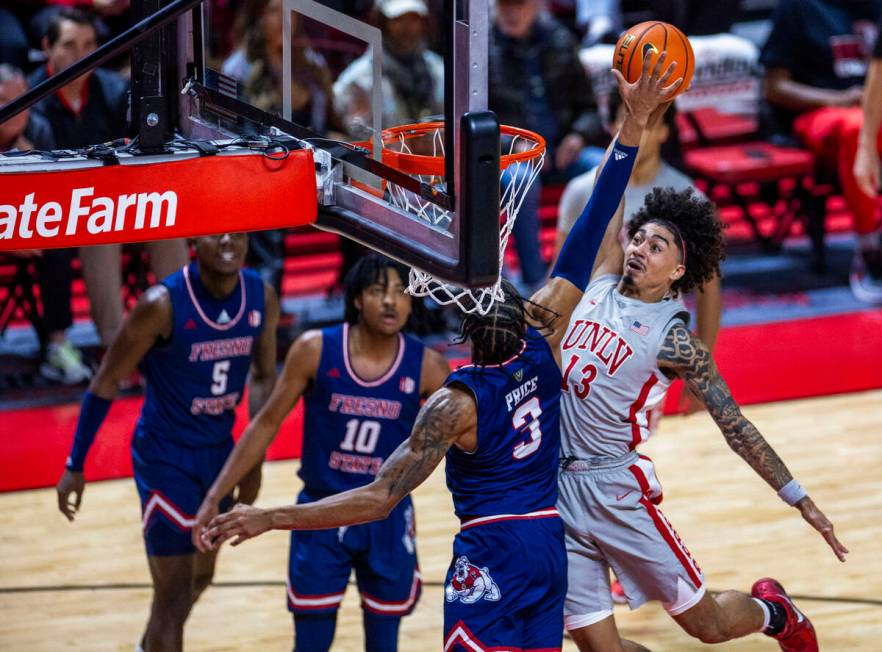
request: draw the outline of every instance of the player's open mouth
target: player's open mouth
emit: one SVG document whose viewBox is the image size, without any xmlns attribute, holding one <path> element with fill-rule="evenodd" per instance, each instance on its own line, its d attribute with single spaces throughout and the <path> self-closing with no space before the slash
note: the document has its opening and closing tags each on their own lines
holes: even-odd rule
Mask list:
<svg viewBox="0 0 882 652">
<path fill-rule="evenodd" d="M 642 262 L 635 258 L 630 258 L 627 262 L 626 266 L 629 270 L 634 271 L 645 271 L 645 268 Z"/>
<path fill-rule="evenodd" d="M 221 259 L 225 262 L 234 262 L 236 258 L 235 252 L 231 251 L 224 251 L 220 253 Z"/>
</svg>

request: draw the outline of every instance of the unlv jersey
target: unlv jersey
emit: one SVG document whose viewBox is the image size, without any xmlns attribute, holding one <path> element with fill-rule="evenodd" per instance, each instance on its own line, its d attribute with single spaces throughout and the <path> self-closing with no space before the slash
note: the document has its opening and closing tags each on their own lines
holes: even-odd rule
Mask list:
<svg viewBox="0 0 882 652">
<path fill-rule="evenodd" d="M 455 512 L 460 519 L 505 514 L 525 514 L 554 506 L 557 499 L 557 469 L 560 454 L 559 405 L 560 370 L 546 341 L 538 332 L 531 328 L 525 337 L 522 350 L 515 356 L 502 364 L 482 366 L 470 365 L 458 369 L 447 378 L 446 385 L 464 384 L 474 396 L 477 407 L 477 450 L 467 453 L 454 446 L 449 449 L 446 459 L 447 484 L 453 496 Z"/>
<path fill-rule="evenodd" d="M 563 434 L 562 449 L 563 456 L 583 459 L 594 457 L 618 458 L 633 450 L 650 435 L 648 414 L 663 398 L 671 382 L 658 367 L 657 359 L 662 343 L 675 322 L 688 323 L 689 314 L 678 299 L 666 298 L 656 303 L 647 303 L 621 295 L 617 288 L 620 276 L 604 275 L 592 281 L 573 313 L 561 346 L 561 366 L 563 373 L 561 404 Z"/>
<path fill-rule="evenodd" d="M 198 264 L 192 263 L 161 281 L 168 291 L 173 311 L 173 327 L 170 339 L 153 346 L 142 360 L 140 368 L 146 380 L 146 396 L 136 430 L 137 435 L 150 435 L 191 448 L 217 445 L 231 441 L 235 409 L 242 398 L 254 351 L 263 328 L 265 308 L 264 283 L 253 270 L 240 270 L 237 286 L 229 296 L 221 299 L 211 296 L 199 278 Z"/>
<path fill-rule="evenodd" d="M 420 406 L 420 383 L 424 346 L 419 340 L 403 333 L 398 336 L 398 353 L 390 368 L 382 377 L 371 381 L 359 379 L 350 362 L 348 348 L 349 323 L 322 329 L 322 348 L 320 361 L 314 382 L 304 395 L 305 416 L 302 460 L 299 475 L 305 484 L 305 492 L 313 499 L 359 487 L 372 481 L 385 460 L 410 434 Z"/>
</svg>

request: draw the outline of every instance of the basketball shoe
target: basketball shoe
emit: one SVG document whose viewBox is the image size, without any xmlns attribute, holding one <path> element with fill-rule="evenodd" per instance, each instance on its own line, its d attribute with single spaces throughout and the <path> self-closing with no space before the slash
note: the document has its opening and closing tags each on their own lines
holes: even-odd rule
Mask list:
<svg viewBox="0 0 882 652">
<path fill-rule="evenodd" d="M 852 292 L 858 300 L 869 303 L 882 303 L 882 247 L 875 246 L 867 248 L 858 248 L 853 261 L 849 279 Z"/>
<path fill-rule="evenodd" d="M 624 592 L 624 590 L 620 582 L 616 579 L 611 582 L 611 595 L 612 601 L 616 604 L 627 604 L 627 598 Z"/>
<path fill-rule="evenodd" d="M 783 629 L 780 633 L 771 636 L 779 642 L 780 649 L 785 652 L 818 652 L 818 645 L 816 636 L 813 626 L 809 620 L 794 604 L 780 583 L 772 578 L 764 578 L 757 581 L 753 584 L 751 593 L 753 597 L 775 603 L 783 607 L 787 615 L 787 619 Z"/>
</svg>

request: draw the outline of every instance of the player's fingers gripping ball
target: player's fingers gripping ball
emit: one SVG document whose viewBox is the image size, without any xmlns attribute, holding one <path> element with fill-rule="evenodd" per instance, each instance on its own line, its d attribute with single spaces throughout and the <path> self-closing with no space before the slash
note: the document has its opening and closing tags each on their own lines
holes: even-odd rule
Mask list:
<svg viewBox="0 0 882 652">
<path fill-rule="evenodd" d="M 659 56 L 666 51 L 665 68 L 673 62 L 677 63 L 675 77 L 683 76 L 683 82 L 674 95 L 682 93 L 689 87 L 694 73 L 694 54 L 688 38 L 677 28 L 671 24 L 657 21 L 647 21 L 636 25 L 622 34 L 615 47 L 613 59 L 613 68 L 619 70 L 629 83 L 635 83 L 640 77 L 643 67 L 644 57 L 651 56 L 650 71 L 654 67 Z"/>
</svg>

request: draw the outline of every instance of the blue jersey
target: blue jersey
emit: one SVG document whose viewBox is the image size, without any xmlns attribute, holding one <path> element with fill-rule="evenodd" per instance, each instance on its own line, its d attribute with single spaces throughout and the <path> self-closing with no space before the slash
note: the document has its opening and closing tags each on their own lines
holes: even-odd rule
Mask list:
<svg viewBox="0 0 882 652">
<path fill-rule="evenodd" d="M 162 281 L 168 290 L 173 310 L 173 326 L 170 339 L 152 346 L 142 361 L 141 369 L 146 381 L 146 396 L 137 426 L 137 434 L 154 436 L 188 447 L 212 446 L 231 441 L 235 409 L 242 397 L 253 354 L 263 327 L 265 307 L 264 286 L 258 274 L 250 270 L 241 270 L 236 288 L 224 300 L 212 297 L 201 282 L 197 265 L 192 263 Z"/>
<path fill-rule="evenodd" d="M 555 506 L 557 496 L 557 469 L 559 464 L 560 434 L 559 426 L 561 374 L 548 343 L 537 331 L 529 329 L 520 353 L 505 363 L 481 367 L 472 365 L 459 368 L 448 377 L 445 385 L 458 384 L 466 386 L 474 396 L 477 406 L 477 449 L 469 454 L 454 446 L 447 453 L 446 475 L 448 487 L 453 496 L 455 512 L 460 519 L 503 514 L 523 514 Z"/>
<path fill-rule="evenodd" d="M 365 381 L 357 376 L 350 363 L 348 349 L 349 324 L 342 324 L 322 330 L 322 348 L 320 361 L 314 382 L 304 396 L 305 410 L 302 461 L 299 473 L 308 494 L 315 497 L 337 493 L 367 484 L 373 480 L 385 460 L 410 434 L 420 406 L 420 381 L 424 347 L 417 339 L 399 333 L 398 353 L 389 370 L 381 377 L 372 381 Z"/>
</svg>

